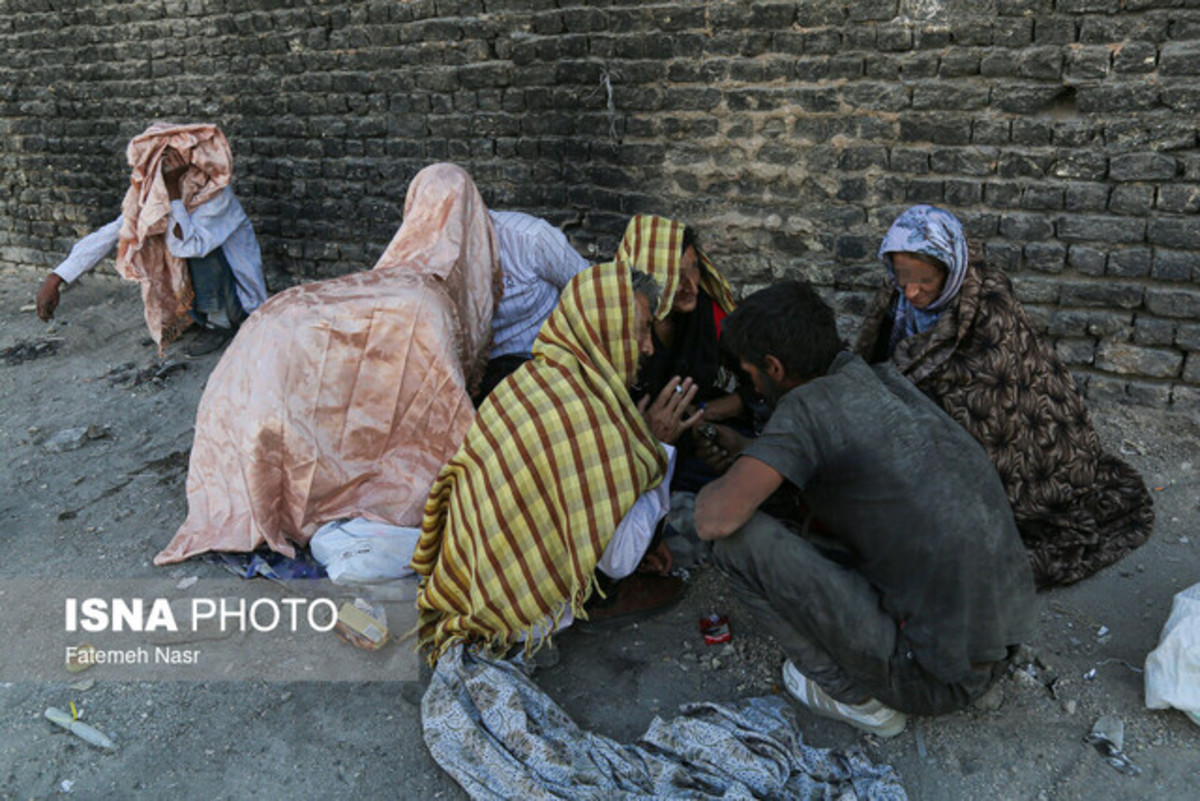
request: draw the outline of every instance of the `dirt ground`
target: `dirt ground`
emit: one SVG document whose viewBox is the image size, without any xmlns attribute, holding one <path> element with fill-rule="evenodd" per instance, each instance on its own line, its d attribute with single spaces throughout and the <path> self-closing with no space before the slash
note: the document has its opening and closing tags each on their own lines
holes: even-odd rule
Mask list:
<svg viewBox="0 0 1200 801">
<path fill-rule="evenodd" d="M 987 704 L 938 719 L 913 719 L 904 735 L 883 742 L 799 711 L 805 741 L 817 746 L 860 747 L 874 760 L 895 765 L 911 798 L 1190 799 L 1200 797 L 1200 729 L 1178 712 L 1145 709 L 1141 668 L 1167 617 L 1173 594 L 1200 580 L 1200 409 L 1186 415 L 1129 407 L 1092 409 L 1102 440 L 1140 470 L 1154 491 L 1158 521 L 1151 541 L 1125 560 L 1080 584 L 1039 595 L 1039 625 L 1018 672 L 1003 680 Z M 146 336 L 137 288 L 100 273 L 65 292 L 56 323 L 42 324 L 30 309 L 41 274 L 11 270 L 0 277 L 0 413 L 0 605 L 21 603 L 9 589 L 28 579 L 66 588 L 83 580 L 225 576 L 218 566 L 197 562 L 157 569 L 150 562 L 185 517 L 184 481 L 195 409 L 216 355 L 184 363 L 179 347 L 167 353 L 166 370 Z M 47 681 L 0 674 L 0 798 L 41 798 L 67 792 L 79 798 L 118 797 L 458 798 L 464 794 L 434 763 L 421 739 L 417 687 L 412 681 L 94 681 L 65 671 Z M 558 640 L 562 662 L 537 674 L 538 683 L 584 726 L 625 741 L 636 738 L 656 715 L 671 717 L 680 703 L 778 692 L 779 651 L 759 634 L 717 574 L 700 572 L 679 607 L 651 621 L 604 633 L 568 632 Z M 1142 772 L 1134 778 L 1117 772 L 1083 739 L 1096 720 L 1110 713 L 1125 724 L 1125 751 Z M 121 745 L 113 754 L 91 747 L 42 718 L 43 709 L 72 703 Z M 705 646 L 697 620 L 715 610 L 729 614 L 734 637 L 730 646 Z M 78 449 L 52 453 L 46 446 L 58 431 L 96 426 Z M 5 651 L 43 648 L 38 638 L 3 631 Z M 329 648 L 350 648 L 329 635 Z"/>
</svg>

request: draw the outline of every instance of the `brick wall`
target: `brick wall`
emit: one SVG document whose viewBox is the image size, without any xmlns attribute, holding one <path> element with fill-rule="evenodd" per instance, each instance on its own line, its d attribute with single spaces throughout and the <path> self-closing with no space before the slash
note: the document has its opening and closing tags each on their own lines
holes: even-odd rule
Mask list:
<svg viewBox="0 0 1200 801">
<path fill-rule="evenodd" d="M 556 0 L 435 0 L 301 3 L 284 0 L 0 0 L 0 264 L 51 268 L 80 234 L 115 215 L 126 179 L 125 142 L 153 119 L 215 121 L 235 146 L 238 192 L 257 227 L 272 286 L 369 267 L 398 226 L 406 185 L 418 168 L 436 160 L 455 160 L 472 171 L 490 205 L 538 212 L 564 227 L 584 253 L 607 257 L 631 212 L 652 211 L 688 219 L 734 280 L 749 288 L 783 275 L 804 275 L 827 288 L 850 321 L 882 274 L 872 255 L 891 218 L 915 201 L 941 204 L 962 216 L 987 259 L 1011 272 L 1025 304 L 1092 395 L 1158 405 L 1200 402 L 1200 152 L 1196 147 L 1200 88 L 1200 3 L 1195 0 L 849 0 L 667 2 Z"/>
</svg>

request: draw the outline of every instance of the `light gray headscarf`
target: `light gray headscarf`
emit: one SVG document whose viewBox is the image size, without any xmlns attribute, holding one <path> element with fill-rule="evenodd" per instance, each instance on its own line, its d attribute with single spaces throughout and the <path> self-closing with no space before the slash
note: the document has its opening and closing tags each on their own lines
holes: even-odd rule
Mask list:
<svg viewBox="0 0 1200 801">
<path fill-rule="evenodd" d="M 890 227 L 880 247 L 879 258 L 897 288 L 901 290 L 895 313 L 889 345 L 889 355 L 900 340 L 931 328 L 960 290 L 969 264 L 967 240 L 961 222 L 952 214 L 942 209 L 927 205 L 919 205 L 910 208 L 901 214 Z M 915 308 L 905 296 L 896 279 L 892 257 L 896 252 L 921 254 L 935 259 L 947 267 L 947 277 L 941 293 L 936 300 L 924 309 Z"/>
</svg>

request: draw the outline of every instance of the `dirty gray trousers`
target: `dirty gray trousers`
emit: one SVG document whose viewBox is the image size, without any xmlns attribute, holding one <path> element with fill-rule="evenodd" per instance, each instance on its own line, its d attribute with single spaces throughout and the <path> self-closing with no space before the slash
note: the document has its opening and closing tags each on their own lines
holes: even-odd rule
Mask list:
<svg viewBox="0 0 1200 801">
<path fill-rule="evenodd" d="M 713 558 L 764 631 L 771 633 L 799 670 L 837 700 L 854 704 L 873 698 L 897 710 L 911 714 L 934 715 L 961 709 L 988 689 L 999 670 L 977 670 L 965 683 L 946 683 L 929 674 L 915 661 L 900 635 L 898 623 L 881 608 L 879 592 L 854 568 L 838 562 L 825 551 L 770 516 L 759 511 L 741 530 L 714 543 Z"/>
</svg>

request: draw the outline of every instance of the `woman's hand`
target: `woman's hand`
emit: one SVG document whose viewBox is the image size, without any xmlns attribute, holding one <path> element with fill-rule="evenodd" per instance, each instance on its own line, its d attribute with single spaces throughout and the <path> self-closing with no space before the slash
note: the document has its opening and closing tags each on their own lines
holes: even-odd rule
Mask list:
<svg viewBox="0 0 1200 801">
<path fill-rule="evenodd" d="M 643 415 L 653 434 L 659 441 L 669 444 L 674 444 L 680 435 L 694 426 L 699 422 L 703 414 L 702 410 L 690 415 L 688 409 L 698 389 L 690 377 L 682 380 L 677 375 L 666 384 L 653 404 L 649 404 L 649 396 L 645 396 L 638 405 L 638 411 Z"/>
</svg>

